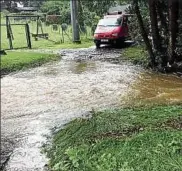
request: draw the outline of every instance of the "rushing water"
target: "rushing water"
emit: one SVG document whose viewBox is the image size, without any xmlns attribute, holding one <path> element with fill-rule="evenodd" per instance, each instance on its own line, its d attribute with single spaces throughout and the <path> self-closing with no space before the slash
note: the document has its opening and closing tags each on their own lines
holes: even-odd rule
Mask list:
<svg viewBox="0 0 182 171">
<path fill-rule="evenodd" d="M 85 116 L 93 109 L 102 109 L 121 106 L 124 102 L 147 99 L 148 101 L 159 102 L 182 102 L 182 79 L 170 76 L 157 75 L 144 72 L 136 66 L 125 63 L 115 64 L 114 60 L 120 56 L 120 50 L 103 50 L 97 51 L 92 48 L 88 49 L 59 51 L 63 55 L 63 59 L 59 62 L 50 63 L 40 67 L 8 75 L 1 79 L 1 96 L 2 104 L 1 108 L 2 128 L 2 162 L 6 161 L 6 166 L 4 170 L 32 171 L 36 170 L 40 171 L 44 169 L 44 166 L 47 160 L 40 152 L 41 145 L 46 141 L 46 136 L 50 135 L 50 130 L 55 127 L 59 127 L 76 117 Z"/>
</svg>

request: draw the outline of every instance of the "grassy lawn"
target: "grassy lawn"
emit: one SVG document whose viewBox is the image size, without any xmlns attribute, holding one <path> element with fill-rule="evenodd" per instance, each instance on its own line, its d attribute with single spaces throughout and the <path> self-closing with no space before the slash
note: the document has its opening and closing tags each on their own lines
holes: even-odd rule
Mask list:
<svg viewBox="0 0 182 171">
<path fill-rule="evenodd" d="M 46 148 L 46 152 L 50 160 L 49 167 L 50 165 L 51 170 L 60 171 L 181 171 L 182 169 L 182 106 L 175 105 L 171 106 L 164 106 L 135 108 L 127 108 L 115 110 L 97 112 L 93 112 L 92 117 L 87 119 L 77 119 L 66 125 L 64 129 L 61 130 L 54 135 L 53 143 L 50 148 Z"/>
<path fill-rule="evenodd" d="M 71 26 L 69 26 L 66 32 L 66 34 L 64 34 L 64 43 L 61 43 L 62 37 L 62 33 L 58 31 L 54 31 L 52 30 L 52 26 L 46 26 L 43 22 L 43 29 L 44 33 L 48 33 L 49 35 L 49 40 L 39 38 L 37 42 L 33 37 L 31 37 L 32 47 L 34 49 L 45 49 L 51 48 L 49 49 L 70 48 L 86 48 L 91 46 L 94 45 L 93 39 L 90 28 L 87 29 L 88 33 L 87 32 L 87 36 L 83 34 L 80 35 L 81 40 L 81 44 L 78 44 L 72 43 L 72 37 Z M 17 25 L 19 26 L 13 25 L 11 25 L 14 39 L 13 42 L 13 47 L 15 48 L 19 48 L 26 47 L 27 45 L 26 39 L 25 26 Z M 1 48 L 4 49 L 8 49 L 9 47 L 9 42 L 7 38 L 6 28 L 5 26 L 1 26 Z M 36 33 L 36 22 L 33 22 L 33 21 L 29 23 L 31 33 Z M 4 24 L 5 24 L 5 19 L 4 21 L 3 17 L 1 23 Z M 26 21 L 18 22 L 24 24 L 25 22 Z M 11 21 L 11 23 L 14 23 L 14 21 Z M 39 33 L 41 33 L 41 30 L 39 30 Z"/>
<path fill-rule="evenodd" d="M 146 67 L 148 63 L 147 58 L 147 54 L 148 56 L 146 49 L 145 51 L 144 47 L 140 46 L 132 46 L 134 47 L 130 47 L 125 49 L 123 54 L 122 55 L 122 59 L 128 60 L 135 64 L 138 64 L 143 66 Z"/>
<path fill-rule="evenodd" d="M 7 74 L 11 72 L 20 70 L 32 67 L 40 66 L 42 64 L 49 61 L 56 60 L 60 59 L 60 56 L 51 54 L 45 54 L 29 52 L 21 52 L 7 51 L 7 55 L 2 55 L 1 58 L 1 73 L 2 75 Z"/>
</svg>

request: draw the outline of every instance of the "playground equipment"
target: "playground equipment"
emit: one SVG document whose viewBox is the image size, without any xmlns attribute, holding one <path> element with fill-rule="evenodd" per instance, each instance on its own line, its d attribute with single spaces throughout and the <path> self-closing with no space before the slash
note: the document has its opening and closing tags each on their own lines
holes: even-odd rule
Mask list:
<svg viewBox="0 0 182 171">
<path fill-rule="evenodd" d="M 48 39 L 48 35 L 49 37 L 48 33 L 44 33 L 41 20 L 40 21 L 40 16 L 36 16 L 37 18 L 37 23 L 36 34 L 32 34 L 32 38 L 33 37 L 36 39 L 34 40 L 38 40 L 38 38 L 43 38 Z M 39 33 L 39 26 L 41 30 L 41 33 Z"/>
<path fill-rule="evenodd" d="M 55 32 L 60 32 L 58 33 L 62 36 L 61 43 L 64 43 L 64 34 L 71 40 L 69 36 L 66 31 L 68 29 L 68 25 L 65 23 L 64 23 L 60 25 L 58 24 L 52 24 L 52 31 Z"/>
<path fill-rule="evenodd" d="M 10 19 L 8 19 L 15 16 L 8 16 L 7 14 L 6 19 L 6 24 L 1 24 L 1 26 L 6 26 L 7 33 L 7 37 L 9 40 L 9 45 L 10 49 L 13 49 L 13 44 L 12 40 L 14 40 L 14 38 L 11 26 L 14 25 L 25 26 L 25 30 L 27 43 L 27 47 L 31 49 L 32 48 L 30 35 L 30 31 L 28 23 L 24 24 L 12 24 L 10 23 Z"/>
<path fill-rule="evenodd" d="M 69 40 L 70 38 L 66 31 L 68 29 L 68 25 L 66 23 L 62 23 L 64 24 L 61 24 L 62 34 L 62 41 L 64 44 L 64 34 L 68 36 Z"/>
<path fill-rule="evenodd" d="M 13 45 L 12 40 L 14 40 L 14 38 L 11 26 L 14 25 L 21 25 L 25 26 L 25 29 L 27 41 L 27 47 L 30 48 L 31 48 L 31 41 L 30 34 L 31 34 L 32 34 L 32 38 L 33 36 L 37 42 L 38 38 L 43 38 L 48 39 L 48 33 L 44 33 L 43 30 L 42 23 L 40 19 L 40 16 L 38 15 L 7 15 L 6 18 L 7 37 L 9 40 L 10 49 L 13 49 Z M 27 20 L 25 24 L 17 24 L 13 23 L 13 25 L 10 21 L 10 18 L 12 18 L 15 20 L 13 21 L 18 20 L 30 18 L 35 18 L 36 20 L 36 33 L 32 33 L 30 33 L 30 30 L 29 26 L 27 22 Z M 41 33 L 39 33 L 39 31 L 41 28 Z M 3 24 L 0 25 L 3 26 Z"/>
<path fill-rule="evenodd" d="M 1 26 L 5 26 L 7 31 L 7 37 L 9 41 L 9 48 L 7 49 L 14 49 L 18 47 L 16 47 L 12 47 L 17 45 L 16 41 L 12 41 L 15 40 L 16 40 L 16 38 L 17 34 L 15 34 L 13 26 L 17 25 L 18 26 L 24 26 L 25 28 L 25 35 L 27 43 L 25 43 L 25 46 L 27 47 L 19 47 L 20 48 L 32 48 L 32 41 L 31 37 L 35 39 L 37 42 L 38 38 L 42 38 L 54 43 L 57 44 L 60 42 L 63 43 L 65 42 L 65 36 L 69 38 L 70 42 L 71 40 L 71 39 L 68 33 L 67 34 L 68 26 L 66 23 L 58 24 L 59 23 L 55 20 L 54 19 L 51 25 L 52 27 L 52 32 L 56 32 L 59 34 L 56 34 L 55 38 L 61 37 L 59 42 L 56 38 L 56 40 L 52 40 L 48 38 L 50 37 L 48 33 L 44 33 L 43 28 L 42 17 L 39 15 L 29 14 L 31 15 L 22 14 L 16 15 L 18 14 L 12 14 L 10 15 L 5 16 L 6 22 L 7 23 L 1 24 L 0 23 Z M 48 30 L 51 27 L 47 27 Z M 36 30 L 33 31 L 32 28 Z M 47 20 L 47 16 L 49 16 L 48 14 L 46 17 Z M 22 31 L 21 29 L 21 33 L 22 35 Z M 56 17 L 58 17 L 57 14 Z M 60 14 L 59 17 L 61 17 Z"/>
</svg>

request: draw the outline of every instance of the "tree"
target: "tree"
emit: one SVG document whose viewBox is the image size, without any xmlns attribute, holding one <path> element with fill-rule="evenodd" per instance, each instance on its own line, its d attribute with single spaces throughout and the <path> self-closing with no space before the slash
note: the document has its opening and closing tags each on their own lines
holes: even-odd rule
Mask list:
<svg viewBox="0 0 182 171">
<path fill-rule="evenodd" d="M 95 0 L 92 1 L 82 0 L 83 7 L 89 9 L 90 12 L 94 12 L 100 17 L 101 17 L 107 12 L 110 7 L 117 4 L 117 2 L 112 0 L 101 0 L 103 1 Z"/>
<path fill-rule="evenodd" d="M 153 42 L 153 46 L 155 51 L 156 50 L 160 52 L 162 51 L 161 44 L 161 38 L 160 38 L 158 25 L 156 5 L 157 1 L 155 0 L 149 0 L 149 9 L 151 24 L 151 31 Z"/>
<path fill-rule="evenodd" d="M 84 31 L 85 29 L 84 17 L 83 13 L 84 15 L 83 6 L 81 0 L 78 0 L 78 20 L 81 31 Z"/>
<path fill-rule="evenodd" d="M 166 15 L 168 11 L 167 10 L 167 6 L 164 0 L 157 0 L 156 4 L 157 12 L 158 18 L 159 16 L 159 20 L 161 23 L 161 27 L 163 30 L 163 34 L 167 36 L 165 37 L 168 38 L 168 24 L 167 15 Z"/>
<path fill-rule="evenodd" d="M 148 59 L 150 59 L 150 63 L 151 67 L 154 67 L 155 65 L 155 57 L 153 52 L 152 47 L 149 40 L 148 35 L 145 29 L 144 23 L 143 22 L 142 17 L 140 13 L 138 2 L 138 0 L 133 0 L 133 4 L 135 13 L 137 17 L 139 26 L 140 28 L 141 34 L 143 38 L 146 45 L 147 50 L 150 58 Z"/>
<path fill-rule="evenodd" d="M 8 11 L 13 11 L 15 6 L 16 7 L 17 7 L 17 3 L 22 1 L 18 0 L 14 0 L 16 1 L 8 0 L 5 0 L 3 1 L 0 2 L 1 7 L 3 5 L 4 7 L 5 5 Z"/>
<path fill-rule="evenodd" d="M 168 61 L 170 65 L 174 63 L 176 56 L 175 50 L 176 48 L 176 42 L 178 30 L 178 23 L 177 21 L 179 16 L 178 11 L 179 13 L 179 0 L 169 0 L 169 29 L 169 36 L 168 53 Z"/>
<path fill-rule="evenodd" d="M 42 4 L 41 9 L 41 10 L 43 13 L 47 13 L 49 15 L 61 15 L 59 22 L 59 24 L 65 23 L 70 24 L 71 22 L 71 17 L 70 6 L 69 1 L 65 1 L 61 0 L 62 1 L 47 1 Z"/>
<path fill-rule="evenodd" d="M 179 29 L 182 29 L 182 2 L 178 0 L 167 0 L 169 1 L 163 0 L 133 0 L 133 8 L 136 15 L 138 27 L 140 28 L 140 32 L 143 40 L 144 40 L 146 47 L 150 57 L 150 63 L 157 68 L 164 69 L 168 66 L 175 66 L 176 64 L 177 61 L 182 60 L 182 48 L 179 47 L 182 45 L 182 35 L 179 31 Z M 150 12 L 148 14 L 143 12 L 143 4 L 146 3 L 145 7 L 146 6 L 145 10 Z M 146 29 L 148 24 L 150 22 L 149 30 Z M 144 19 L 149 17 L 149 21 Z M 134 30 L 137 30 L 136 24 L 135 26 Z M 151 41 L 154 44 L 151 47 Z M 174 67 L 169 70 L 174 70 Z M 178 7 L 181 6 L 181 9 Z M 151 37 L 151 40 L 148 38 Z M 175 65 L 171 65 L 174 64 L 175 62 Z"/>
</svg>

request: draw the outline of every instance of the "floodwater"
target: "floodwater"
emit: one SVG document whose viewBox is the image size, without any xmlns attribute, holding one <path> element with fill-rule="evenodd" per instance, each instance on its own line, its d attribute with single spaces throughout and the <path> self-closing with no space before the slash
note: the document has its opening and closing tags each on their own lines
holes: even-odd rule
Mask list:
<svg viewBox="0 0 182 171">
<path fill-rule="evenodd" d="M 182 104 L 182 78 L 174 76 L 174 75 L 165 75 L 155 73 L 145 72 L 141 72 L 138 76 L 136 80 L 132 85 L 128 93 L 124 98 L 123 105 L 131 105 L 131 103 L 135 106 L 155 104 Z"/>
<path fill-rule="evenodd" d="M 1 105 L 2 141 L 2 163 L 5 163 L 4 170 L 11 171 L 38 171 L 45 170 L 44 166 L 47 162 L 45 155 L 41 154 L 40 148 L 50 134 L 52 129 L 61 127 L 74 118 L 88 116 L 90 110 L 96 110 L 119 107 L 125 104 L 136 103 L 139 101 L 164 103 L 182 102 L 182 79 L 172 76 L 167 76 L 150 73 L 128 63 L 124 63 L 120 61 L 121 50 L 117 49 L 107 49 L 95 50 L 95 48 L 87 48 L 89 49 L 66 50 L 58 51 L 63 56 L 60 62 L 52 62 L 36 68 L 8 75 L 1 79 Z"/>
</svg>

